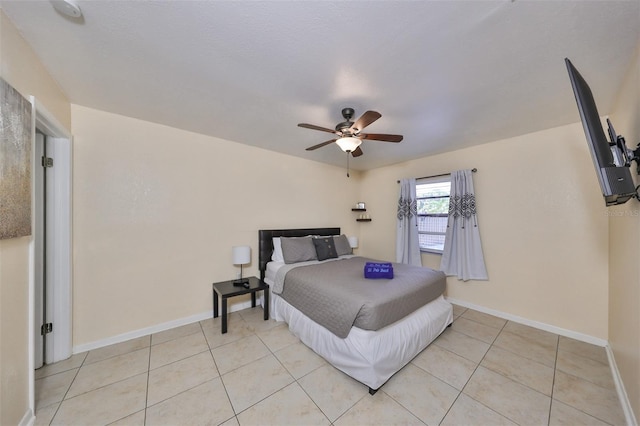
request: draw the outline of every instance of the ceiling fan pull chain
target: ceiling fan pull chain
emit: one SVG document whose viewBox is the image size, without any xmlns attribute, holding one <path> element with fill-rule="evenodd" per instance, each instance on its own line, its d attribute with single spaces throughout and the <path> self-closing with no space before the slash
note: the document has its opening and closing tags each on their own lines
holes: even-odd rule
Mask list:
<svg viewBox="0 0 640 426">
<path fill-rule="evenodd" d="M 346 152 L 347 156 L 347 177 L 350 177 L 349 172 L 349 156 L 350 152 Z"/>
</svg>

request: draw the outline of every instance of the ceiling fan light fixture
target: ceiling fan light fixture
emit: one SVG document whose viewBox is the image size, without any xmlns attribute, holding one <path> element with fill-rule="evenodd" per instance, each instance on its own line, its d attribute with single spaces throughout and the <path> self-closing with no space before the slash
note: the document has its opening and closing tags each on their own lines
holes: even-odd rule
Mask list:
<svg viewBox="0 0 640 426">
<path fill-rule="evenodd" d="M 358 138 L 354 137 L 344 137 L 337 139 L 336 142 L 341 149 L 345 152 L 353 152 L 362 142 L 363 141 Z"/>
<path fill-rule="evenodd" d="M 83 16 L 80 7 L 72 0 L 50 0 L 50 2 L 53 6 L 55 10 L 56 10 L 62 14 L 71 18 L 79 19 Z"/>
</svg>

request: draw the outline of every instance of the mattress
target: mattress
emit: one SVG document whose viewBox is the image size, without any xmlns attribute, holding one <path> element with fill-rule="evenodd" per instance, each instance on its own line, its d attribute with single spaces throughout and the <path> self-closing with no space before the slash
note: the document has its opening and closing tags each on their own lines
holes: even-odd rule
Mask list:
<svg viewBox="0 0 640 426">
<path fill-rule="evenodd" d="M 373 260 L 361 257 L 353 257 L 330 262 L 316 262 L 300 266 L 296 265 L 288 265 L 280 268 L 276 275 L 274 291 L 284 299 L 314 321 L 340 337 L 347 337 L 352 326 L 367 330 L 377 330 L 397 321 L 441 295 L 445 290 L 446 276 L 440 271 L 402 264 L 394 264 L 395 275 L 393 279 L 365 279 L 363 272 L 365 263 Z"/>
<path fill-rule="evenodd" d="M 277 271 L 283 266 L 286 264 L 283 262 L 270 261 L 272 262 L 267 263 L 265 273 L 265 280 L 268 284 L 273 285 Z"/>
</svg>

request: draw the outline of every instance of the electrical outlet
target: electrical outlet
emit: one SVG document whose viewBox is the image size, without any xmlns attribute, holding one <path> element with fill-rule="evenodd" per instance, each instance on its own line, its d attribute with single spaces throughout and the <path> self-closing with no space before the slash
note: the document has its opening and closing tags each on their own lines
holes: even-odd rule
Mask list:
<svg viewBox="0 0 640 426">
<path fill-rule="evenodd" d="M 236 279 L 240 279 L 241 277 L 241 273 L 239 272 L 237 273 L 236 274 Z"/>
</svg>

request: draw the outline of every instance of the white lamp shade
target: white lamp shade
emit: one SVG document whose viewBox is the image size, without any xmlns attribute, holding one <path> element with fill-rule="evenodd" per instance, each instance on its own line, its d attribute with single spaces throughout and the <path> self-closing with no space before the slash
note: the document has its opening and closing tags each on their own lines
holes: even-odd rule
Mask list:
<svg viewBox="0 0 640 426">
<path fill-rule="evenodd" d="M 359 138 L 351 137 L 343 137 L 336 140 L 336 142 L 343 151 L 348 152 L 353 152 L 362 142 Z"/>
<path fill-rule="evenodd" d="M 233 246 L 232 250 L 232 254 L 233 264 L 238 265 L 246 264 L 250 263 L 251 257 L 251 250 L 250 246 Z"/>
<path fill-rule="evenodd" d="M 359 240 L 358 242 L 358 237 L 354 236 L 350 236 L 349 238 L 348 236 L 348 241 L 351 248 L 357 248 L 358 246 Z"/>
</svg>

